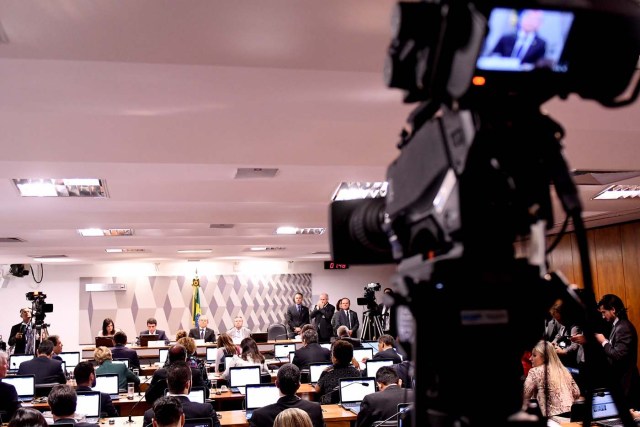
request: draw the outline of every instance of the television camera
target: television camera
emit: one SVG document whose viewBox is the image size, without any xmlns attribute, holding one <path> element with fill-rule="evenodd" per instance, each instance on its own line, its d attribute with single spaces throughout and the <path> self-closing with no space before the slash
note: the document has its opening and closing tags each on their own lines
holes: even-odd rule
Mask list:
<svg viewBox="0 0 640 427">
<path fill-rule="evenodd" d="M 398 2 L 392 16 L 392 36 L 384 71 L 387 86 L 404 90 L 404 102 L 418 104 L 409 117 L 397 144 L 400 153 L 387 169 L 388 193 L 382 198 L 333 202 L 330 208 L 330 238 L 332 259 L 339 263 L 362 264 L 396 263 L 397 271 L 392 278 L 398 291 L 394 297 L 399 343 L 415 362 L 416 403 L 411 425 L 474 426 L 517 424 L 523 412 L 520 356 L 535 345 L 548 308 L 559 299 L 564 301 L 567 319 L 582 325 L 585 336 L 591 337 L 598 321 L 580 200 L 562 152 L 563 127 L 539 110 L 542 104 L 555 96 L 565 99 L 572 93 L 612 108 L 629 105 L 637 99 L 640 89 L 637 67 L 640 48 L 640 4 L 629 0 L 566 1 L 554 0 L 514 1 L 442 1 Z M 578 297 L 558 272 L 548 272 L 545 234 L 554 224 L 549 185 L 553 185 L 567 217 L 572 220 L 579 249 L 584 290 Z M 511 24 L 529 10 L 542 11 L 543 24 L 538 31 L 547 39 L 545 56 L 534 63 L 493 54 L 500 38 L 512 29 Z M 450 354 L 466 354 L 500 343 L 510 343 L 493 352 L 481 368 L 456 364 Z M 586 366 L 587 388 L 582 394 L 591 402 L 591 373 L 608 366 Z M 517 241 L 527 246 L 527 257 L 516 257 L 514 246 Z M 585 345 L 586 360 L 601 360 L 586 353 L 603 351 L 600 346 Z M 634 425 L 627 409 L 619 411 L 626 425 Z M 616 401 L 621 402 L 621 389 L 611 383 Z M 533 425 L 547 425 L 542 416 Z M 613 46 L 625 46 L 621 54 Z M 522 301 L 523 288 L 528 300 Z"/>
<path fill-rule="evenodd" d="M 53 312 L 53 304 L 44 303 L 47 295 L 41 292 L 35 291 L 26 293 L 26 299 L 32 302 L 32 314 L 33 324 L 34 328 L 45 326 L 51 326 L 44 323 L 45 318 L 47 313 Z"/>
<path fill-rule="evenodd" d="M 357 305 L 366 306 L 366 309 L 363 313 L 363 325 L 361 329 L 360 338 L 362 340 L 377 340 L 383 333 L 381 313 L 376 302 L 375 292 L 381 289 L 380 283 L 371 282 L 364 287 L 365 292 L 363 298 L 357 298 Z"/>
<path fill-rule="evenodd" d="M 378 306 L 376 302 L 375 292 L 381 289 L 380 283 L 368 283 L 364 288 L 364 294 L 362 298 L 357 298 L 357 304 L 362 306 L 366 306 L 367 310 L 371 311 L 372 310 L 377 311 Z"/>
</svg>

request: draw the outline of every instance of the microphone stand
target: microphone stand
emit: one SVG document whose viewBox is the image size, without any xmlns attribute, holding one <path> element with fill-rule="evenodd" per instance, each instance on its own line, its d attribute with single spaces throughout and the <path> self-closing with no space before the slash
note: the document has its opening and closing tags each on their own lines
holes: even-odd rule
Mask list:
<svg viewBox="0 0 640 427">
<path fill-rule="evenodd" d="M 132 420 L 132 414 L 134 410 L 143 399 L 144 399 L 145 395 L 141 393 L 141 388 L 140 386 L 138 394 L 140 397 L 137 402 L 133 405 L 129 413 L 128 419 L 125 423 L 133 423 L 136 422 Z M 144 382 L 139 385 L 142 386 L 142 384 L 146 384 L 152 377 L 153 376 L 149 376 Z"/>
</svg>

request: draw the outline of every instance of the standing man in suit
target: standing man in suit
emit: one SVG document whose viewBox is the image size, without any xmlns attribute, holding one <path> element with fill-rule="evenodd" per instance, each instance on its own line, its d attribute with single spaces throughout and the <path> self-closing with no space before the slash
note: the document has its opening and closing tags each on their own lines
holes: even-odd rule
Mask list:
<svg viewBox="0 0 640 427">
<path fill-rule="evenodd" d="M 315 305 L 310 314 L 310 318 L 315 320 L 316 329 L 318 334 L 318 341 L 322 343 L 328 343 L 334 335 L 333 328 L 331 322 L 336 308 L 328 302 L 328 293 L 321 293 L 317 304 Z"/>
<path fill-rule="evenodd" d="M 341 308 L 336 314 L 332 320 L 332 325 L 336 335 L 338 327 L 343 325 L 347 327 L 348 332 L 349 336 L 353 338 L 357 338 L 358 336 L 359 323 L 357 314 L 354 311 L 350 310 L 350 300 L 347 298 L 342 298 L 341 303 Z"/>
<path fill-rule="evenodd" d="M 21 322 L 12 326 L 8 342 L 8 345 L 13 347 L 13 354 L 25 354 L 26 348 L 26 332 L 31 329 L 31 308 L 22 308 L 20 310 Z"/>
<path fill-rule="evenodd" d="M 376 372 L 376 381 L 380 391 L 366 395 L 361 404 L 361 408 L 356 420 L 356 427 L 367 427 L 373 425 L 374 422 L 386 420 L 390 418 L 398 412 L 398 404 L 413 402 L 413 390 L 405 388 L 401 388 L 401 382 L 394 368 L 387 366 L 383 366 Z"/>
<path fill-rule="evenodd" d="M 188 336 L 194 339 L 201 339 L 205 342 L 216 343 L 216 338 L 215 331 L 208 327 L 208 317 L 205 315 L 200 315 L 198 319 L 198 327 L 190 329 Z"/>
<path fill-rule="evenodd" d="M 158 340 L 163 340 L 167 343 L 170 341 L 165 333 L 165 331 L 157 329 L 157 320 L 152 317 L 147 320 L 147 330 L 141 331 L 139 335 L 158 335 Z"/>
<path fill-rule="evenodd" d="M 286 311 L 285 320 L 288 330 L 288 337 L 293 338 L 300 333 L 301 327 L 306 324 L 310 323 L 309 308 L 303 305 L 302 306 L 303 296 L 300 292 L 297 292 L 294 297 L 294 305 L 289 306 Z"/>
<path fill-rule="evenodd" d="M 114 359 L 129 359 L 129 367 L 132 369 L 140 369 L 140 364 L 139 357 L 136 351 L 132 349 L 125 347 L 128 340 L 127 336 L 123 331 L 119 331 L 114 334 L 113 338 L 115 345 L 111 350 L 113 360 Z"/>
<path fill-rule="evenodd" d="M 0 411 L 4 411 L 2 422 L 6 422 L 12 418 L 16 410 L 22 406 L 18 398 L 17 391 L 13 385 L 0 381 Z M 5 351 L 0 351 L 0 380 L 6 377 L 8 370 L 8 355 Z"/>
<path fill-rule="evenodd" d="M 543 20 L 543 10 L 525 9 L 521 14 L 519 18 L 517 32 L 508 34 L 502 36 L 492 51 L 492 54 L 497 54 L 504 57 L 518 58 L 520 63 L 535 64 L 544 59 L 546 50 L 546 41 L 538 35 L 537 32 L 541 25 Z"/>
<path fill-rule="evenodd" d="M 286 409 L 291 408 L 298 408 L 308 413 L 311 419 L 313 427 L 324 427 L 324 422 L 321 407 L 319 403 L 299 398 L 296 393 L 300 386 L 300 371 L 297 366 L 288 363 L 281 366 L 278 370 L 276 381 L 276 385 L 280 391 L 281 395 L 277 402 L 255 410 L 248 424 L 253 427 L 272 426 L 277 415 Z"/>
<path fill-rule="evenodd" d="M 219 427 L 220 423 L 211 403 L 202 403 L 192 402 L 187 398 L 192 386 L 192 370 L 185 361 L 178 361 L 173 363 L 166 368 L 168 390 L 169 392 L 167 396 L 173 397 L 181 403 L 183 408 L 185 418 L 212 418 L 214 427 Z M 156 406 L 154 403 L 154 408 L 147 410 L 144 414 L 144 421 L 143 426 L 148 426 L 155 417 L 155 412 Z M 158 399 L 161 403 L 162 396 Z"/>
<path fill-rule="evenodd" d="M 48 340 L 43 340 L 40 344 L 37 351 L 37 357 L 31 360 L 21 363 L 18 370 L 18 375 L 27 375 L 31 374 L 35 375 L 35 384 L 49 384 L 53 383 L 66 384 L 66 376 L 63 372 L 62 367 L 62 362 L 52 359 L 53 347 L 53 343 Z"/>
<path fill-rule="evenodd" d="M 59 385 L 54 386 L 48 397 L 48 402 L 52 415 L 54 421 L 54 425 L 64 424 L 65 425 L 71 424 L 77 427 L 97 427 L 99 424 L 88 423 L 84 422 L 76 423 L 74 417 L 77 405 L 77 396 L 74 389 L 71 386 L 59 384 Z"/>
<path fill-rule="evenodd" d="M 76 391 L 92 391 L 92 387 L 95 387 L 96 383 L 95 370 L 92 363 L 85 361 L 80 361 L 74 369 L 74 377 L 77 383 Z M 117 417 L 119 415 L 114 406 L 109 394 L 102 392 L 101 391 L 100 396 L 101 399 L 100 406 L 101 417 Z"/>
</svg>

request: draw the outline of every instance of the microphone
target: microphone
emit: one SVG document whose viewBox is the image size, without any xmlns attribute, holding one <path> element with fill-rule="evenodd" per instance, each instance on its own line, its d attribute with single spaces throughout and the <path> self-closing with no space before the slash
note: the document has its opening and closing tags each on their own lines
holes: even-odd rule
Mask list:
<svg viewBox="0 0 640 427">
<path fill-rule="evenodd" d="M 387 418 L 381 421 L 377 421 L 373 422 L 376 423 L 380 425 L 382 425 L 386 422 L 391 420 L 404 413 L 412 409 L 413 405 L 409 405 L 409 406 L 399 409 L 399 411 Z"/>
<path fill-rule="evenodd" d="M 132 414 L 134 410 L 143 399 L 146 396 L 141 394 L 139 390 L 139 395 L 141 395 L 141 396 L 138 400 L 132 407 L 129 413 L 128 420 L 125 422 L 131 424 L 135 422 L 132 418 Z M 144 382 L 148 381 L 148 379 Z"/>
<path fill-rule="evenodd" d="M 143 384 L 147 384 L 152 378 L 152 375 L 149 375 L 144 381 L 140 383 L 139 387 L 138 396 L 139 396 L 143 395 L 141 393 L 142 390 L 141 389 Z"/>
<path fill-rule="evenodd" d="M 329 392 L 328 392 L 320 396 L 320 397 L 319 401 L 322 402 L 322 399 L 340 389 L 340 385 L 333 387 Z M 344 389 L 353 385 L 358 384 L 362 386 L 367 387 L 369 386 L 369 383 L 365 382 L 352 382 L 341 388 Z"/>
</svg>

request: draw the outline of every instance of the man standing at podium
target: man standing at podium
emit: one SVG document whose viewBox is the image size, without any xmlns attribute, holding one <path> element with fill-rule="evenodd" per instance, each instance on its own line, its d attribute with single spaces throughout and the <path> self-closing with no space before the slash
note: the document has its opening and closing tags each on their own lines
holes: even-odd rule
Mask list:
<svg viewBox="0 0 640 427">
<path fill-rule="evenodd" d="M 198 327 L 190 330 L 188 336 L 194 339 L 200 339 L 206 342 L 214 343 L 216 340 L 215 331 L 212 329 L 207 327 L 208 325 L 208 319 L 206 315 L 200 315 L 198 319 Z"/>
</svg>

